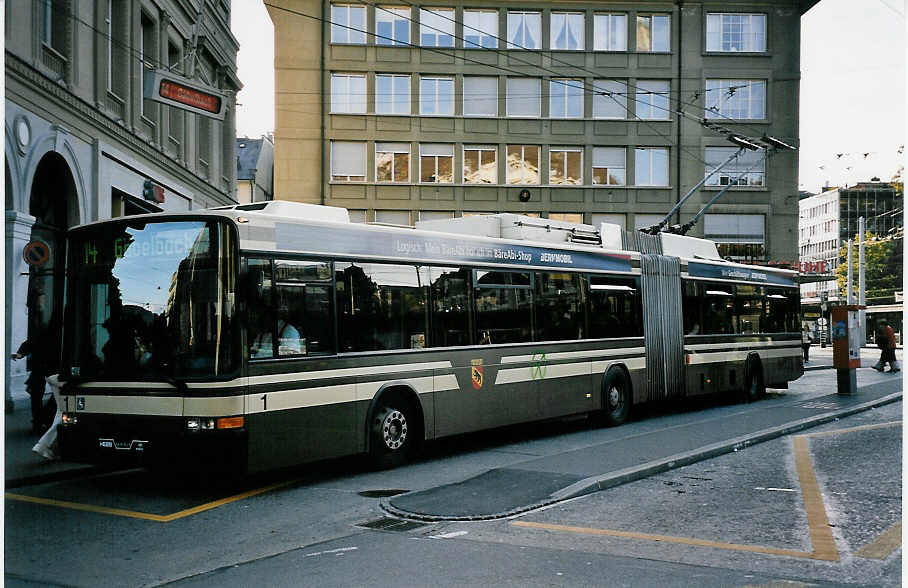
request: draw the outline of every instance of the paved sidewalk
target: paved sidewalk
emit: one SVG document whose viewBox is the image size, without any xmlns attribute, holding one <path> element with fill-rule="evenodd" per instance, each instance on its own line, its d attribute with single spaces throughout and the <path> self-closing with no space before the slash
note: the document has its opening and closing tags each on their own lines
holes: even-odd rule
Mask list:
<svg viewBox="0 0 908 588">
<path fill-rule="evenodd" d="M 837 395 L 836 372 L 831 369 L 831 348 L 811 355 L 818 367 L 791 384 L 788 391 L 773 391 L 763 400 L 747 405 L 714 406 L 698 413 L 695 419 L 673 414 L 637 422 L 629 434 L 626 427 L 609 428 L 602 441 L 586 447 L 533 458 L 490 470 L 460 482 L 399 495 L 382 501 L 382 507 L 393 515 L 420 520 L 480 520 L 506 517 L 549 504 L 635 480 L 838 419 L 873 407 L 902 400 L 902 374 L 879 373 L 868 367 L 858 368 L 858 391 L 852 395 Z M 873 364 L 864 358 L 865 367 Z"/>
</svg>

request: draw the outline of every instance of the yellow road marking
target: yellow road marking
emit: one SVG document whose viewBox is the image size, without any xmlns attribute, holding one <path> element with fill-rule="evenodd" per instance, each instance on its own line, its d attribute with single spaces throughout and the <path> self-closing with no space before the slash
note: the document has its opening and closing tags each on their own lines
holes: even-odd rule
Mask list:
<svg viewBox="0 0 908 588">
<path fill-rule="evenodd" d="M 808 449 L 806 436 L 797 436 L 793 439 L 796 467 L 801 486 L 804 505 L 806 511 L 814 558 L 827 561 L 839 561 L 838 553 L 828 520 L 822 495 L 817 481 Z"/>
<path fill-rule="evenodd" d="M 866 558 L 884 560 L 901 546 L 902 524 L 900 521 L 885 531 L 875 540 L 856 551 L 855 555 L 859 557 Z"/>
<path fill-rule="evenodd" d="M 38 504 L 111 515 L 165 523 L 213 509 L 230 503 L 274 490 L 295 483 L 295 479 L 274 484 L 245 492 L 166 515 L 161 515 L 124 509 L 106 507 L 88 504 L 57 500 L 10 493 L 6 493 L 5 497 L 9 499 Z"/>
<path fill-rule="evenodd" d="M 807 443 L 807 437 L 815 437 L 900 426 L 902 421 L 889 422 L 799 435 L 793 438 L 796 466 L 801 486 L 813 551 L 809 552 L 721 542 L 673 536 L 524 521 L 511 522 L 512 526 L 574 533 L 666 542 L 721 549 L 830 561 L 839 561 L 839 556 L 813 466 Z M 901 545 L 901 521 L 879 536 L 876 540 L 860 549 L 855 555 L 867 558 L 884 559 Z"/>
<path fill-rule="evenodd" d="M 805 558 L 811 558 L 812 554 L 807 552 L 738 544 L 726 543 L 690 538 L 653 534 L 582 527 L 524 521 L 516 521 L 511 525 L 523 527 L 592 535 L 612 536 L 617 537 L 684 544 L 729 550 L 733 550 Z"/>
</svg>

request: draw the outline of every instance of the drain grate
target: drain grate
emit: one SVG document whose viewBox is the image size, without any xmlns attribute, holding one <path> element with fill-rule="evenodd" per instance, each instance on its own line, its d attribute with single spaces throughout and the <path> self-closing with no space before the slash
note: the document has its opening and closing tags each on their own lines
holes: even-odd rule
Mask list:
<svg viewBox="0 0 908 588">
<path fill-rule="evenodd" d="M 378 530 L 400 532 L 405 532 L 425 526 L 427 524 L 388 517 L 384 517 L 373 521 L 358 524 L 355 526 Z"/>
<path fill-rule="evenodd" d="M 396 496 L 408 492 L 408 490 L 400 489 L 380 489 L 378 490 L 365 490 L 358 493 L 358 495 L 365 497 L 374 498 L 380 498 Z"/>
</svg>

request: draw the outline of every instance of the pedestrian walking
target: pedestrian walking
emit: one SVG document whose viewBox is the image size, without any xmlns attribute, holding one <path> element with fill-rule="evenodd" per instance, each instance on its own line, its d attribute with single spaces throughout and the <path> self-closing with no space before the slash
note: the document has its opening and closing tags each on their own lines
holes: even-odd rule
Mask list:
<svg viewBox="0 0 908 588">
<path fill-rule="evenodd" d="M 45 412 L 43 402 L 46 384 L 46 377 L 50 375 L 51 365 L 51 349 L 50 342 L 42 334 L 33 334 L 21 344 L 15 353 L 11 354 L 11 358 L 15 361 L 26 357 L 26 369 L 30 372 L 25 382 L 26 389 L 31 401 L 32 427 L 32 433 L 41 433 L 46 425 L 50 424 Z"/>
<path fill-rule="evenodd" d="M 872 367 L 878 371 L 883 372 L 887 363 L 890 365 L 889 373 L 899 372 L 900 368 L 895 356 L 895 352 L 896 344 L 894 331 L 885 318 L 880 318 L 877 322 L 877 327 L 875 337 L 875 341 L 877 345 L 881 350 L 880 360 Z"/>
<path fill-rule="evenodd" d="M 803 360 L 806 364 L 809 360 L 809 351 L 811 343 L 811 337 L 809 327 L 807 323 L 805 322 L 802 327 L 801 340 L 802 340 Z"/>
<path fill-rule="evenodd" d="M 57 459 L 57 427 L 62 421 L 62 412 L 59 395 L 62 384 L 59 380 L 58 373 L 46 378 L 46 382 L 50 387 L 55 400 L 57 409 L 53 421 L 48 429 L 35 445 L 33 446 L 32 451 L 40 455 L 47 460 L 53 460 Z"/>
</svg>

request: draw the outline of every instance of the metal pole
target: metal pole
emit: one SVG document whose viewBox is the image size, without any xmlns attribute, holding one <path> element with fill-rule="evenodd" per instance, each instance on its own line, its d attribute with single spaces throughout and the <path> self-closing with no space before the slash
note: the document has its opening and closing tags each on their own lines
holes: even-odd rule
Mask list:
<svg viewBox="0 0 908 588">
<path fill-rule="evenodd" d="M 852 241 L 850 238 L 847 242 L 847 270 L 846 293 L 846 304 L 850 305 L 854 304 L 853 275 L 853 246 Z"/>
<path fill-rule="evenodd" d="M 865 220 L 863 216 L 858 219 L 858 234 L 859 241 L 858 252 L 858 299 L 857 303 L 862 306 L 866 304 L 865 263 Z M 866 310 L 859 310 L 859 328 L 862 346 L 867 342 L 866 336 L 867 332 L 866 325 Z"/>
</svg>

